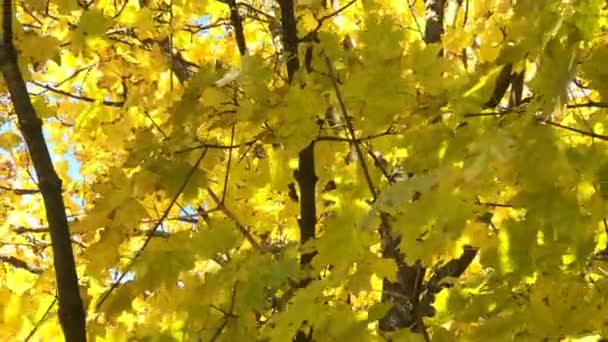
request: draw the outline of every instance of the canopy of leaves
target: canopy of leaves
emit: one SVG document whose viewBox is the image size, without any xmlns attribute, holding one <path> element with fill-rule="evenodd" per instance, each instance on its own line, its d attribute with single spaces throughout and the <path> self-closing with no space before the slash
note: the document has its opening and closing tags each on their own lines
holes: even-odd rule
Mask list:
<svg viewBox="0 0 608 342">
<path fill-rule="evenodd" d="M 608 335 L 608 279 L 604 257 L 608 255 L 608 135 L 604 135 L 608 121 L 608 7 L 601 0 L 360 0 L 241 0 L 15 0 L 14 39 L 22 72 L 61 180 L 90 341 L 292 341 L 382 341 L 392 336 L 395 341 L 510 340 L 552 340 Z M 0 309 L 0 340 L 56 340 L 63 336 L 58 320 L 53 255 L 44 205 L 5 81 L 0 81 Z"/>
</svg>

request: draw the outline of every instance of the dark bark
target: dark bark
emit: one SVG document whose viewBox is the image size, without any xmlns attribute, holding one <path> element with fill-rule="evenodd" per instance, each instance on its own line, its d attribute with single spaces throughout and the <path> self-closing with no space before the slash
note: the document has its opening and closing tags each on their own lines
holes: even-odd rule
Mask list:
<svg viewBox="0 0 608 342">
<path fill-rule="evenodd" d="M 280 0 L 279 3 L 281 11 L 281 21 L 283 32 L 283 41 L 289 83 L 291 83 L 295 74 L 299 68 L 298 47 L 297 26 L 295 15 L 294 0 Z"/>
<path fill-rule="evenodd" d="M 235 40 L 236 40 L 240 55 L 243 56 L 247 54 L 247 47 L 242 22 L 243 20 L 239 13 L 237 4 L 235 0 L 229 0 L 227 3 L 230 9 L 230 20 L 233 27 L 235 31 Z"/>
<path fill-rule="evenodd" d="M 511 92 L 509 104 L 509 107 L 512 108 L 520 106 L 522 103 L 523 90 L 524 82 L 524 76 L 525 70 L 518 73 L 512 75 L 511 82 Z"/>
<path fill-rule="evenodd" d="M 450 286 L 446 279 L 460 277 L 476 256 L 478 249 L 467 246 L 463 249 L 463 254 L 458 258 L 449 261 L 435 270 L 428 281 L 424 281 L 427 271 L 419 262 L 409 265 L 403 261 L 404 257 L 399 250 L 400 238 L 391 233 L 390 216 L 383 214 L 380 232 L 382 239 L 382 257 L 395 259 L 398 266 L 398 270 L 395 283 L 384 278 L 382 300 L 391 302 L 393 306 L 385 316 L 379 321 L 379 329 L 385 331 L 392 331 L 404 328 L 408 328 L 425 335 L 425 339 L 429 340 L 423 324 L 423 318 L 434 316 L 435 311 L 432 305 L 436 296 L 441 290 Z"/>
<path fill-rule="evenodd" d="M 403 261 L 404 257 L 399 250 L 399 246 L 401 239 L 392 232 L 390 218 L 389 214 L 382 214 L 381 219 L 381 226 L 379 230 L 382 242 L 382 257 L 387 258 L 394 259 L 398 267 L 396 281 L 392 282 L 387 279 L 383 279 L 383 291 L 381 300 L 384 302 L 390 302 L 394 305 L 385 316 L 380 320 L 379 325 L 380 330 L 387 331 L 391 331 L 403 328 L 415 328 L 416 324 L 419 320 L 415 315 L 422 289 L 422 284 L 426 270 L 419 262 L 410 266 Z"/>
<path fill-rule="evenodd" d="M 447 282 L 441 282 L 449 277 L 457 277 L 461 275 L 473 260 L 477 252 L 475 248 L 465 248 L 462 257 L 451 260 L 434 271 L 428 281 L 424 281 L 428 271 L 419 261 L 409 266 L 405 261 L 404 255 L 399 249 L 401 239 L 392 232 L 391 217 L 387 214 L 382 214 L 379 232 L 382 244 L 382 257 L 395 260 L 398 267 L 396 278 L 394 282 L 384 279 L 383 286 L 382 301 L 394 304 L 389 311 L 379 322 L 379 328 L 383 331 L 391 331 L 408 328 L 415 332 L 421 333 L 426 341 L 430 341 L 430 337 L 427 332 L 423 321 L 424 317 L 432 317 L 434 313 L 433 303 L 436 295 L 442 289 L 449 286 Z M 443 23 L 445 0 L 426 0 L 427 21 L 425 31 L 425 41 L 427 43 L 440 43 L 443 32 Z M 413 200 L 417 200 L 421 194 L 417 193 Z"/>
<path fill-rule="evenodd" d="M 486 102 L 485 107 L 489 108 L 493 108 L 497 106 L 500 102 L 504 96 L 511 82 L 512 64 L 508 63 L 510 64 L 505 65 L 499 74 L 495 82 L 495 86 L 491 98 Z"/>
<path fill-rule="evenodd" d="M 299 153 L 299 157 L 298 168 L 294 174 L 300 190 L 300 216 L 299 220 L 300 234 L 300 244 L 302 245 L 315 237 L 316 217 L 316 189 L 317 177 L 315 171 L 314 141 L 313 141 Z M 294 4 L 294 0 L 280 0 L 279 3 L 281 11 L 281 19 L 284 50 L 289 83 L 292 83 L 295 74 L 300 67 L 298 55 L 298 42 L 296 21 Z M 308 334 L 301 328 L 293 339 L 297 342 L 303 342 L 312 341 L 312 328 Z M 303 269 L 307 268 L 315 254 L 314 252 L 301 254 L 300 264 Z M 300 281 L 297 288 L 305 288 L 310 282 L 311 278 L 305 278 Z"/>
<path fill-rule="evenodd" d="M 38 186 L 43 197 L 50 232 L 59 304 L 59 320 L 67 342 L 86 341 L 86 324 L 85 313 L 79 291 L 78 281 L 68 225 L 62 193 L 62 182 L 55 170 L 42 131 L 42 121 L 37 115 L 29 97 L 25 83 L 17 63 L 17 52 L 13 43 L 12 30 L 12 0 L 3 0 L 3 28 L 2 44 L 0 48 L 0 67 L 9 90 L 11 99 L 18 117 L 18 123 L 27 145 L 38 179 Z"/>
<path fill-rule="evenodd" d="M 300 217 L 299 221 L 300 233 L 300 242 L 303 244 L 312 239 L 314 239 L 316 222 L 316 189 L 317 177 L 315 171 L 314 140 L 299 153 L 299 161 L 298 168 L 294 173 L 300 192 Z M 298 43 L 296 23 L 293 0 L 280 0 L 282 18 L 281 19 L 283 31 L 283 40 L 288 58 L 286 62 L 289 81 L 291 83 L 295 74 L 300 67 L 299 60 L 297 55 Z M 301 256 L 301 266 L 305 267 L 309 264 L 315 253 L 306 253 Z M 304 286 L 309 282 L 305 281 L 302 285 Z"/>
<path fill-rule="evenodd" d="M 36 274 L 42 274 L 44 271 L 44 269 L 34 266 L 30 265 L 26 262 L 16 257 L 12 256 L 0 256 L 0 262 L 3 262 L 9 264 L 14 267 L 17 268 L 23 269 L 31 273 Z"/>
<path fill-rule="evenodd" d="M 524 82 L 525 70 L 517 73 L 513 73 L 513 67 L 512 63 L 508 63 L 503 68 L 496 79 L 494 89 L 491 98 L 483 105 L 487 108 L 493 108 L 498 105 L 505 95 L 510 86 L 511 88 L 509 102 L 509 109 L 521 105 L 522 101 L 523 88 Z"/>
<path fill-rule="evenodd" d="M 421 314 L 427 316 L 431 316 L 435 313 L 432 307 L 435 297 L 442 289 L 450 287 L 450 283 L 441 281 L 447 278 L 456 278 L 463 274 L 466 269 L 471 263 L 477 254 L 478 249 L 470 246 L 464 246 L 462 255 L 459 258 L 453 259 L 435 271 L 432 277 L 428 281 L 425 287 L 425 292 L 420 301 L 420 306 Z"/>
<path fill-rule="evenodd" d="M 437 43 L 441 41 L 441 36 L 444 32 L 443 24 L 444 20 L 445 0 L 426 0 L 425 4 L 426 12 L 426 24 L 425 28 L 424 39 L 427 44 L 433 43 Z"/>
<path fill-rule="evenodd" d="M 394 259 L 398 266 L 398 271 L 395 283 L 384 278 L 383 285 L 382 302 L 390 301 L 394 305 L 385 316 L 379 321 L 379 328 L 384 331 L 390 331 L 402 328 L 411 328 L 415 331 L 420 331 L 424 333 L 425 339 L 429 339 L 422 324 L 422 313 L 419 309 L 419 301 L 423 288 L 423 284 L 426 268 L 419 263 L 408 265 L 404 262 L 404 258 L 399 249 L 400 238 L 395 236 L 391 229 L 390 215 L 383 214 L 381 226 L 379 230 L 382 241 L 382 257 Z M 445 0 L 426 0 L 425 6 L 426 10 L 425 17 L 427 18 L 424 37 L 426 44 L 441 42 L 441 37 L 444 31 L 443 27 L 445 4 Z"/>
<path fill-rule="evenodd" d="M 315 171 L 314 142 L 312 142 L 299 153 L 299 165 L 295 175 L 300 189 L 300 217 L 299 221 L 300 233 L 300 239 L 302 245 L 310 240 L 314 239 L 315 235 L 316 217 L 316 190 L 317 177 Z M 305 267 L 309 265 L 315 253 L 306 253 L 301 256 L 301 266 Z"/>
</svg>

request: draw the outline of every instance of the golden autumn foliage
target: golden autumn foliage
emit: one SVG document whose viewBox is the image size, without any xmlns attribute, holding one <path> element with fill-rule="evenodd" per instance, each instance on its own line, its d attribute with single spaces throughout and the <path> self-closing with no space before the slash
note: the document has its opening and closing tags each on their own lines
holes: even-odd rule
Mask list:
<svg viewBox="0 0 608 342">
<path fill-rule="evenodd" d="M 0 97 L 0 332 L 1 341 L 84 341 L 84 320 L 89 341 L 385 341 L 533 341 L 608 337 L 608 276 L 604 259 L 608 254 L 608 138 L 606 134 L 608 99 L 608 4 L 598 0 L 277 0 L 3 0 Z"/>
</svg>

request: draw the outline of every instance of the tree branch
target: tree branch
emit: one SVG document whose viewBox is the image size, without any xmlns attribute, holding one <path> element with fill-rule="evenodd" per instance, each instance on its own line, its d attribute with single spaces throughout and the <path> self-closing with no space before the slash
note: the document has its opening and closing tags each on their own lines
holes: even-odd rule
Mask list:
<svg viewBox="0 0 608 342">
<path fill-rule="evenodd" d="M 437 43 L 441 41 L 441 36 L 444 31 L 443 24 L 444 18 L 445 0 L 425 0 L 426 12 L 426 17 L 427 19 L 425 28 L 424 39 L 427 44 L 432 43 Z"/>
<path fill-rule="evenodd" d="M 315 164 L 314 147 L 315 141 L 311 141 L 309 145 L 299 152 L 298 169 L 293 173 L 300 189 L 300 218 L 298 221 L 300 229 L 300 244 L 303 244 L 315 237 L 316 217 L 316 189 L 317 177 L 315 171 Z M 294 4 L 293 0 L 281 0 L 280 3 L 284 45 L 288 56 L 287 63 L 288 78 L 291 83 L 295 74 L 299 68 L 298 49 L 298 45 L 300 41 L 297 36 L 297 31 Z M 315 252 L 302 254 L 300 262 L 303 267 L 307 266 L 310 262 L 315 254 Z M 304 279 L 299 287 L 305 287 L 311 279 Z"/>
<path fill-rule="evenodd" d="M 346 138 L 335 136 L 318 136 L 315 140 L 316 142 L 323 141 L 339 142 L 350 143 L 356 142 L 360 143 L 366 141 L 373 140 L 384 136 L 393 135 L 398 133 L 389 127 L 386 131 L 380 133 L 374 134 L 367 136 L 351 139 L 353 138 Z"/>
<path fill-rule="evenodd" d="M 286 55 L 286 63 L 289 83 L 291 83 L 295 74 L 299 68 L 298 47 L 299 40 L 297 36 L 297 24 L 295 14 L 294 0 L 280 0 L 279 2 L 281 13 L 281 21 L 283 32 L 283 42 Z"/>
<path fill-rule="evenodd" d="M 512 64 L 510 63 L 504 66 L 500 72 L 496 80 L 493 92 L 490 99 L 483 105 L 487 108 L 493 108 L 497 106 L 500 102 L 504 96 L 511 82 Z"/>
<path fill-rule="evenodd" d="M 9 264 L 14 267 L 26 270 L 27 271 L 34 274 L 42 274 L 45 270 L 41 268 L 34 266 L 30 265 L 24 261 L 20 259 L 13 256 L 0 256 L 0 262 L 3 262 Z"/>
<path fill-rule="evenodd" d="M 235 214 L 226 207 L 221 200 L 213 191 L 211 188 L 206 188 L 210 196 L 216 203 L 218 207 L 218 210 L 222 211 L 224 214 L 236 224 L 238 229 L 245 239 L 258 251 L 263 252 L 263 248 L 260 245 L 254 238 L 245 225 L 242 224 L 238 219 Z"/>
<path fill-rule="evenodd" d="M 421 37 L 421 39 L 425 40 L 425 36 L 422 30 L 418 21 L 417 14 L 416 16 L 415 10 L 412 4 L 412 0 L 404 0 L 407 1 L 409 10 L 412 17 L 416 26 L 417 30 L 419 33 Z"/>
<path fill-rule="evenodd" d="M 122 108 L 124 104 L 124 101 L 118 101 L 100 100 L 92 98 L 86 96 L 78 95 L 49 86 L 33 80 L 30 82 L 39 87 L 60 95 L 62 95 L 74 99 L 86 102 L 95 103 L 100 103 L 107 106 L 113 107 Z"/>
<path fill-rule="evenodd" d="M 188 152 L 204 148 L 215 149 L 232 149 L 244 147 L 253 145 L 257 140 L 258 139 L 254 139 L 243 143 L 237 144 L 235 144 L 225 145 L 213 143 L 203 143 L 195 146 L 182 149 L 174 152 L 175 154 L 179 154 Z"/>
<path fill-rule="evenodd" d="M 57 298 L 55 297 L 53 301 L 51 303 L 47 308 L 44 313 L 41 317 L 36 323 L 24 341 L 29 342 L 30 340 L 47 317 L 51 310 L 57 302 Z"/>
<path fill-rule="evenodd" d="M 12 192 L 17 195 L 25 195 L 36 194 L 40 193 L 40 190 L 38 189 L 27 189 L 13 188 L 0 185 L 0 190 L 2 190 Z"/>
<path fill-rule="evenodd" d="M 356 141 L 356 137 L 353 125 L 351 120 L 349 119 L 347 110 L 339 89 L 335 74 L 334 66 L 329 57 L 326 57 L 325 60 L 328 68 L 329 74 L 333 84 L 335 92 L 339 102 L 342 113 L 344 117 L 345 123 L 347 130 L 353 141 L 352 145 L 354 145 L 357 154 L 367 183 L 373 198 L 373 201 L 375 201 L 377 197 L 377 193 L 373 184 L 367 165 L 365 161 L 365 157 L 362 153 L 360 143 Z"/>
<path fill-rule="evenodd" d="M 171 210 L 184 190 L 190 179 L 204 158 L 208 150 L 206 148 L 195 163 L 190 169 L 183 181 L 180 187 L 163 213 L 163 214 L 157 221 L 153 228 L 149 230 L 146 240 L 131 259 L 131 263 L 127 265 L 121 274 L 111 286 L 109 290 L 102 296 L 96 306 L 95 311 L 98 311 L 101 306 L 118 286 L 119 286 L 126 275 L 133 266 L 135 262 L 141 255 L 154 236 L 157 231 L 168 216 Z"/>
<path fill-rule="evenodd" d="M 21 227 L 16 227 L 11 230 L 17 234 L 30 233 L 48 233 L 50 230 L 48 228 L 44 227 L 39 228 Z"/>
<path fill-rule="evenodd" d="M 435 271 L 433 275 L 426 284 L 425 289 L 426 290 L 420 302 L 419 310 L 421 310 L 420 315 L 423 316 L 431 316 L 434 314 L 434 310 L 431 306 L 435 299 L 435 297 L 442 289 L 450 287 L 451 285 L 443 280 L 447 278 L 456 278 L 463 274 L 475 257 L 477 255 L 478 249 L 470 246 L 465 246 L 462 254 L 459 258 L 453 259 Z"/>
<path fill-rule="evenodd" d="M 309 42 L 314 41 L 316 37 L 324 22 L 329 19 L 339 14 L 354 4 L 358 0 L 352 0 L 340 8 L 333 12 L 321 17 L 322 18 L 316 18 L 317 24 L 315 28 L 310 32 L 303 37 L 298 39 L 300 43 L 301 42 Z"/>
<path fill-rule="evenodd" d="M 51 158 L 42 130 L 42 121 L 37 115 L 29 97 L 26 86 L 17 61 L 17 52 L 14 45 L 12 28 L 13 22 L 13 5 L 11 0 L 3 0 L 2 27 L 2 41 L 0 47 L 0 67 L 9 91 L 12 102 L 18 117 L 19 126 L 27 144 L 36 172 L 38 180 L 38 186 L 42 194 L 46 212 L 46 217 L 49 225 L 53 252 L 53 258 L 59 301 L 59 320 L 67 342 L 86 341 L 86 318 L 79 292 L 78 280 L 72 248 L 69 230 L 62 193 L 62 182 L 55 171 Z"/>
<path fill-rule="evenodd" d="M 315 172 L 315 157 L 314 148 L 315 142 L 313 139 L 304 149 L 300 151 L 298 158 L 298 169 L 294 171 L 294 177 L 298 184 L 300 191 L 300 217 L 298 221 L 300 232 L 300 246 L 315 238 L 316 216 L 316 184 L 318 179 Z M 300 66 L 298 55 L 298 45 L 300 41 L 297 35 L 297 24 L 295 16 L 294 0 L 279 0 L 281 12 L 281 21 L 283 32 L 283 42 L 286 53 L 286 66 L 290 85 L 294 79 L 295 74 Z M 300 265 L 302 269 L 307 268 L 316 252 L 310 252 L 301 254 Z M 293 340 L 297 342 L 311 341 L 311 335 L 305 333 L 301 326 Z M 312 278 L 306 277 L 297 284 L 297 288 L 305 288 L 310 282 Z"/>
<path fill-rule="evenodd" d="M 235 38 L 239 51 L 240 55 L 243 56 L 247 55 L 248 51 L 245 37 L 244 32 L 243 23 L 242 25 L 243 20 L 240 15 L 238 11 L 238 5 L 235 0 L 228 0 L 224 2 L 229 6 L 230 12 L 230 17 L 231 25 L 233 26 L 235 34 Z"/>
<path fill-rule="evenodd" d="M 209 341 L 213 342 L 217 340 L 223 331 L 227 324 L 229 319 L 238 317 L 234 312 L 236 295 L 238 283 L 238 279 L 233 286 L 233 288 L 230 305 L 229 312 L 223 312 L 223 310 L 217 310 L 224 314 L 224 318 L 222 322 L 212 337 Z"/>
<path fill-rule="evenodd" d="M 608 102 L 600 102 L 591 101 L 583 103 L 568 104 L 566 107 L 569 108 L 608 108 Z"/>
<path fill-rule="evenodd" d="M 221 203 L 225 203 L 225 199 L 227 194 L 228 183 L 229 179 L 229 173 L 231 165 L 232 155 L 232 149 L 228 149 L 228 156 L 225 174 L 224 179 L 224 184 L 222 192 Z M 232 124 L 231 132 L 231 136 L 230 145 L 233 145 L 234 141 L 235 133 L 235 129 L 236 123 Z"/>
<path fill-rule="evenodd" d="M 563 129 L 580 134 L 586 136 L 593 138 L 596 138 L 601 140 L 608 141 L 608 135 L 604 135 L 592 132 L 585 131 L 580 129 L 568 126 L 563 125 L 552 121 L 550 120 L 539 120 L 540 123 L 550 125 L 559 128 Z"/>
</svg>

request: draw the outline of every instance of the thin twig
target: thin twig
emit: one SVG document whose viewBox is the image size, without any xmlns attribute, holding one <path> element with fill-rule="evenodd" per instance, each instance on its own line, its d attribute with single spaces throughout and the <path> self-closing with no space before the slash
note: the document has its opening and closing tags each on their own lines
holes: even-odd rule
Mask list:
<svg viewBox="0 0 608 342">
<path fill-rule="evenodd" d="M 33 239 L 29 239 L 34 241 L 33 243 L 25 242 L 16 242 L 4 241 L 0 241 L 0 246 L 19 246 L 32 248 L 36 248 L 47 247 L 51 245 L 47 242 L 41 241 L 37 241 Z"/>
<path fill-rule="evenodd" d="M 49 231 L 50 231 L 48 227 L 32 228 L 28 227 L 17 227 L 12 229 L 16 234 L 31 233 L 49 233 Z"/>
<path fill-rule="evenodd" d="M 583 103 L 579 103 L 569 104 L 565 106 L 568 108 L 590 108 L 588 107 L 595 108 L 608 108 L 608 102 L 600 102 L 591 101 Z"/>
<path fill-rule="evenodd" d="M 95 311 L 98 311 L 101 306 L 110 295 L 121 283 L 121 282 L 133 266 L 136 260 L 143 252 L 154 236 L 154 234 L 161 226 L 171 210 L 184 190 L 190 179 L 204 158 L 208 150 L 205 148 L 196 162 L 189 171 L 177 192 L 174 196 L 162 215 L 151 230 L 145 241 L 132 258 L 130 264 L 126 266 L 126 267 L 116 281 L 112 284 L 110 288 L 100 299 L 96 306 Z"/>
<path fill-rule="evenodd" d="M 113 17 L 111 17 L 111 20 L 117 19 L 122 13 L 126 7 L 129 2 L 129 0 L 122 0 L 124 1 L 122 6 L 121 7 Z"/>
<path fill-rule="evenodd" d="M 350 136 L 354 142 L 353 143 L 354 146 L 359 159 L 367 182 L 374 201 L 376 200 L 377 194 L 374 186 L 366 163 L 365 158 L 361 150 L 360 143 L 356 141 L 356 137 L 353 125 L 349 118 L 347 110 L 344 102 L 341 95 L 338 84 L 336 80 L 334 67 L 329 57 L 326 57 L 325 59 L 332 82 L 340 105 L 345 122 L 346 127 Z"/>
<path fill-rule="evenodd" d="M 229 173 L 231 164 L 232 154 L 232 149 L 229 149 L 228 154 L 228 158 L 227 162 L 225 175 L 224 179 L 224 183 L 221 200 L 221 203 L 224 203 L 227 191 L 227 189 L 229 178 Z M 235 130 L 236 123 L 233 123 L 231 129 L 231 136 L 230 145 L 232 146 L 234 142 Z"/>
<path fill-rule="evenodd" d="M 234 145 L 235 144 L 225 145 L 213 143 L 202 143 L 198 145 L 190 147 L 175 151 L 174 153 L 177 154 L 185 153 L 204 148 L 213 149 L 232 149 L 244 147 L 253 145 L 257 140 L 258 139 L 253 139 L 253 140 L 238 144 Z"/>
<path fill-rule="evenodd" d="M 40 190 L 36 189 L 27 189 L 13 188 L 0 185 L 0 190 L 4 190 L 7 191 L 12 192 L 17 195 L 23 195 L 36 194 L 40 193 Z"/>
<path fill-rule="evenodd" d="M 118 101 L 100 100 L 92 98 L 85 96 L 78 95 L 49 86 L 33 80 L 29 81 L 37 86 L 57 94 L 72 98 L 78 100 L 86 102 L 95 103 L 100 103 L 107 106 L 113 107 L 122 108 L 124 104 L 124 101 Z"/>
<path fill-rule="evenodd" d="M 512 208 L 513 208 L 513 205 L 509 204 L 498 203 L 492 202 L 482 202 L 478 199 L 476 199 L 475 202 L 475 204 L 484 206 L 493 207 Z"/>
<path fill-rule="evenodd" d="M 599 139 L 601 140 L 608 141 L 608 136 L 592 132 L 590 132 L 579 129 L 573 127 L 567 126 L 548 120 L 539 120 L 540 123 L 549 125 L 570 131 L 586 136 Z"/>
<path fill-rule="evenodd" d="M 299 42 L 309 42 L 314 40 L 317 34 L 321 28 L 325 20 L 329 19 L 339 14 L 344 11 L 356 2 L 358 0 L 352 0 L 340 8 L 333 12 L 321 17 L 317 19 L 317 24 L 315 28 L 310 32 L 303 37 L 299 39 Z"/>
<path fill-rule="evenodd" d="M 144 110 L 143 112 L 146 117 L 150 120 L 153 125 L 161 134 L 162 135 L 164 139 L 168 139 L 168 136 L 163 130 L 156 122 L 151 116 L 148 112 L 149 111 Z"/>
<path fill-rule="evenodd" d="M 608 222 L 606 218 L 603 218 L 604 229 L 607 237 L 608 237 Z M 608 251 L 608 239 L 607 239 L 605 247 L 605 250 Z"/>
<path fill-rule="evenodd" d="M 241 6 L 251 11 L 264 17 L 270 21 L 274 21 L 275 18 L 273 16 L 262 11 L 249 4 L 241 2 L 235 4 L 240 7 Z"/>
<path fill-rule="evenodd" d="M 169 217 L 165 218 L 165 221 L 175 221 L 187 223 L 191 223 L 195 224 L 199 222 L 198 215 L 199 214 L 189 214 L 185 215 L 176 217 Z M 152 223 L 157 221 L 153 219 L 146 219 L 148 220 L 144 220 L 140 223 Z"/>
<path fill-rule="evenodd" d="M 234 222 L 241 233 L 248 242 L 257 250 L 261 252 L 265 251 L 256 240 L 255 240 L 253 236 L 249 231 L 246 226 L 241 223 L 233 212 L 229 210 L 216 194 L 213 191 L 209 186 L 207 190 L 211 198 L 216 202 L 217 208 L 225 214 L 228 218 Z"/>
<path fill-rule="evenodd" d="M 592 131 L 593 129 L 590 125 L 588 121 L 584 116 L 582 113 L 582 111 L 583 111 L 581 107 L 577 107 L 579 108 L 574 108 L 573 115 L 576 119 L 577 114 L 579 116 L 582 121 L 583 121 L 585 126 L 588 131 Z M 576 97 L 571 88 L 568 88 L 568 92 L 570 93 L 570 97 L 573 98 L 575 98 Z"/>
<path fill-rule="evenodd" d="M 230 307 L 230 310 L 228 314 L 224 314 L 224 318 L 222 323 L 220 326 L 209 341 L 212 342 L 216 341 L 219 337 L 223 331 L 227 324 L 230 318 L 239 317 L 234 314 L 234 310 L 236 295 L 237 290 L 238 280 L 234 284 L 233 288 Z M 219 311 L 223 313 L 223 309 Z"/>
<path fill-rule="evenodd" d="M 232 313 L 227 312 L 224 310 L 220 308 L 213 304 L 208 305 L 213 309 L 221 313 L 225 316 L 228 316 L 235 317 L 237 316 L 230 314 Z"/>
<path fill-rule="evenodd" d="M 249 147 L 256 143 L 259 139 L 254 139 L 238 144 L 232 144 L 226 145 L 215 143 L 203 143 L 190 147 L 178 150 L 173 153 L 177 154 L 186 153 L 196 150 L 205 148 L 214 149 L 234 149 L 244 147 Z M 354 139 L 334 136 L 319 136 L 314 140 L 315 142 L 320 141 L 348 142 L 349 143 L 355 142 L 359 142 L 376 139 L 384 136 L 393 135 L 397 133 L 391 126 L 386 131 L 379 133 L 359 138 Z"/>
<path fill-rule="evenodd" d="M 95 64 L 91 64 L 91 65 L 81 68 L 75 71 L 70 75 L 61 81 L 54 84 L 54 87 L 59 87 L 64 84 L 68 81 L 75 78 L 76 77 L 81 73 L 85 71 L 89 71 L 97 65 Z M 44 90 L 39 93 L 35 94 L 30 94 L 34 96 L 39 96 L 44 94 L 45 93 L 50 90 L 46 89 Z"/>
<path fill-rule="evenodd" d="M 27 342 L 32 338 L 41 325 L 46 319 L 51 310 L 57 302 L 57 298 L 55 295 L 55 297 L 42 316 L 37 322 L 32 329 L 24 341 Z"/>
<path fill-rule="evenodd" d="M 369 146 L 365 146 L 368 144 L 364 144 L 369 156 L 374 160 L 375 164 L 389 183 L 390 184 L 394 183 L 395 181 L 388 172 L 382 164 L 380 160 Z"/>
<path fill-rule="evenodd" d="M 169 55 L 171 63 L 170 74 L 170 92 L 172 93 L 174 88 L 175 60 L 173 53 L 174 49 L 173 38 L 173 33 L 171 29 L 168 37 L 169 47 Z M 173 0 L 169 0 L 169 22 L 168 24 L 170 29 L 173 25 Z"/>
<path fill-rule="evenodd" d="M 410 13 L 413 19 L 418 31 L 420 35 L 422 40 L 425 38 L 423 30 L 422 30 L 420 25 L 418 22 L 417 16 L 410 0 L 404 0 L 407 2 Z"/>
<path fill-rule="evenodd" d="M 227 18 L 218 18 L 215 22 L 204 25 L 186 24 L 180 29 L 183 31 L 193 34 L 213 28 L 230 25 Z M 168 24 L 169 22 L 165 20 L 160 19 L 156 21 L 160 24 Z"/>
<path fill-rule="evenodd" d="M 359 138 L 353 139 L 349 137 L 345 138 L 336 136 L 318 136 L 314 141 L 325 141 L 346 142 L 350 143 L 357 142 L 361 142 L 365 141 L 372 140 L 385 136 L 397 134 L 396 133 L 391 126 L 386 131 L 379 133 Z"/>
<path fill-rule="evenodd" d="M 496 117 L 500 117 L 513 112 L 497 112 L 493 111 L 495 112 L 479 113 L 468 113 L 463 115 L 464 118 L 485 117 L 491 116 Z"/>
<path fill-rule="evenodd" d="M 466 30 L 466 27 L 468 23 L 469 11 L 469 0 L 465 0 L 465 6 L 463 24 L 463 28 L 462 26 L 463 31 Z M 462 49 L 462 59 L 465 70 L 468 70 L 468 62 L 467 51 L 466 47 Z"/>
</svg>

